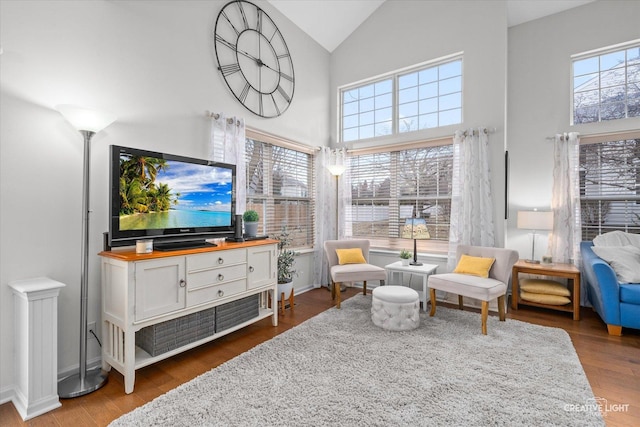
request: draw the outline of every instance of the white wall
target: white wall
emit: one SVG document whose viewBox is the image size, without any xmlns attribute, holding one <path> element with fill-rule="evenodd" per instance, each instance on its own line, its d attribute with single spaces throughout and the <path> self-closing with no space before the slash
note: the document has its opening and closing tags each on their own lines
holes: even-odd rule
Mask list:
<svg viewBox="0 0 640 427">
<path fill-rule="evenodd" d="M 331 55 L 331 132 L 333 145 L 338 139 L 338 107 L 337 91 L 339 87 L 417 64 L 464 51 L 463 64 L 463 123 L 406 135 L 410 138 L 432 138 L 444 136 L 452 136 L 455 130 L 481 126 L 496 128 L 496 132 L 490 135 L 494 208 L 494 221 L 497 229 L 496 240 L 498 245 L 503 245 L 504 203 L 505 184 L 504 173 L 504 142 L 505 134 L 507 39 L 506 3 L 502 1 L 425 1 L 387 0 L 344 42 Z M 349 143 L 348 148 L 362 148 L 363 143 Z"/>
<path fill-rule="evenodd" d="M 4 52 L 0 57 L 0 344 L 0 402 L 12 386 L 13 312 L 7 281 L 45 275 L 67 284 L 59 298 L 59 370 L 71 369 L 77 362 L 79 299 L 82 139 L 52 107 L 62 102 L 105 108 L 117 114 L 120 119 L 93 139 L 91 254 L 101 250 L 101 233 L 107 229 L 107 151 L 110 144 L 128 145 L 199 157 L 207 155 L 208 124 L 204 117 L 205 109 L 244 116 L 249 126 L 316 146 L 336 141 L 336 91 L 339 86 L 452 53 L 464 51 L 464 124 L 425 132 L 424 138 L 451 135 L 455 129 L 476 126 L 497 127 L 492 136 L 495 215 L 500 240 L 504 198 L 503 148 L 506 137 L 511 159 L 509 190 L 508 246 L 527 254 L 531 246 L 515 227 L 515 211 L 523 207 L 549 206 L 551 186 L 551 146 L 543 139 L 557 132 L 576 130 L 582 133 L 640 128 L 639 119 L 569 127 L 569 55 L 640 37 L 640 1 L 601 1 L 509 29 L 508 85 L 507 94 L 507 32 L 505 2 L 425 2 L 388 0 L 331 55 L 265 2 L 256 0 L 280 26 L 294 58 L 297 84 L 293 105 L 278 119 L 260 119 L 245 110 L 228 91 L 216 68 L 210 37 L 215 17 L 225 1 L 0 1 L 0 6 L 0 40 Z M 99 321 L 99 260 L 91 255 L 89 321 Z M 296 288 L 311 281 L 312 255 L 301 256 Z M 375 258 L 383 265 L 396 259 L 381 255 Z M 89 358 L 99 355 L 96 344 L 91 344 Z M 508 121 L 504 118 L 508 94 Z"/>
<path fill-rule="evenodd" d="M 48 276 L 66 284 L 59 297 L 59 371 L 66 372 L 78 366 L 82 153 L 82 137 L 53 108 L 56 104 L 71 103 L 109 110 L 118 116 L 118 120 L 93 138 L 91 166 L 91 210 L 88 321 L 100 321 L 100 267 L 97 253 L 102 249 L 102 233 L 108 229 L 108 145 L 113 144 L 146 148 L 194 157 L 206 157 L 209 128 L 205 110 L 244 117 L 248 126 L 315 146 L 329 142 L 329 54 L 266 2 L 255 0 L 276 22 L 286 39 L 293 58 L 297 83 L 293 103 L 280 118 L 262 120 L 242 107 L 230 93 L 217 70 L 211 35 L 217 14 L 226 1 L 27 1 L 4 1 L 0 1 L 0 39 L 4 53 L 0 57 L 0 174 L 0 396 L 0 402 L 10 397 L 13 380 L 13 318 L 12 297 L 7 283 L 13 280 L 39 276 Z M 93 339 L 88 350 L 90 360 L 99 356 L 99 348 Z"/>
<path fill-rule="evenodd" d="M 550 208 L 553 177 L 553 143 L 544 139 L 558 133 L 576 131 L 584 135 L 640 128 L 640 118 L 636 118 L 570 126 L 571 99 L 570 95 L 571 55 L 580 53 L 640 38 L 640 1 L 614 1 L 609 0 L 594 2 L 571 10 L 509 28 L 508 71 L 508 144 L 510 160 L 509 213 L 507 246 L 516 249 L 529 258 L 531 251 L 531 242 L 525 231 L 516 229 L 516 212 L 521 209 L 542 208 Z M 536 245 L 536 258 L 546 253 L 547 236 L 543 234 Z"/>
</svg>

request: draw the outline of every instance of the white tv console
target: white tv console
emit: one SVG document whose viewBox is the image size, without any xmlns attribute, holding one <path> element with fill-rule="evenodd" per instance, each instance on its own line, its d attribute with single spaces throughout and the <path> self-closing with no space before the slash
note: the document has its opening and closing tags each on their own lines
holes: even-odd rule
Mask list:
<svg viewBox="0 0 640 427">
<path fill-rule="evenodd" d="M 124 375 L 125 393 L 134 392 L 135 370 L 195 347 L 270 316 L 273 326 L 277 326 L 278 319 L 277 304 L 268 307 L 269 292 L 273 301 L 277 301 L 277 240 L 259 240 L 239 243 L 225 242 L 216 247 L 212 247 L 166 252 L 155 251 L 149 254 L 136 254 L 134 249 L 104 251 L 99 254 L 102 258 L 102 368 L 109 371 L 112 367 Z M 259 303 L 258 316 L 212 335 L 155 356 L 136 346 L 136 332 L 143 328 L 195 313 L 257 294 Z"/>
</svg>

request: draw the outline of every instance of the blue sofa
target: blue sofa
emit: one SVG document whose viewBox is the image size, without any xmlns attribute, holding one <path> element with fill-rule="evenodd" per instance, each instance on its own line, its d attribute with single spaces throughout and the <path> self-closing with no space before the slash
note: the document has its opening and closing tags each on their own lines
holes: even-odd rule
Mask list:
<svg viewBox="0 0 640 427">
<path fill-rule="evenodd" d="M 622 335 L 622 327 L 640 329 L 640 284 L 622 284 L 618 282 L 615 272 L 608 263 L 596 255 L 592 249 L 593 243 L 589 241 L 583 241 L 580 246 L 582 261 L 582 285 L 587 287 L 587 293 L 589 302 L 607 325 L 609 335 Z"/>
</svg>

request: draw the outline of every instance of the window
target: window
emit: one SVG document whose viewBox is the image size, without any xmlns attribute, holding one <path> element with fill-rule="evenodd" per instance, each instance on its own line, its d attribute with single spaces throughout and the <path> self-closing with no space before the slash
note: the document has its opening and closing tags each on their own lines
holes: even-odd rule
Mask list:
<svg viewBox="0 0 640 427">
<path fill-rule="evenodd" d="M 618 230 L 635 233 L 640 233 L 640 138 L 580 145 L 580 187 L 582 234 L 582 240 L 591 240 L 596 236 L 603 233 Z"/>
<path fill-rule="evenodd" d="M 457 60 L 448 63 L 399 76 L 398 81 L 398 114 L 399 132 L 407 132 L 461 123 L 462 119 L 462 60 Z"/>
<path fill-rule="evenodd" d="M 419 217 L 426 219 L 431 240 L 418 241 L 418 250 L 446 253 L 448 244 L 451 197 L 451 185 L 453 154 L 451 140 L 447 139 L 445 145 L 428 146 L 358 155 L 350 157 L 350 173 L 352 181 L 352 206 L 349 214 L 352 227 L 352 236 L 371 239 L 372 246 L 391 248 L 412 247 L 413 241 L 400 238 L 402 228 L 406 219 L 417 213 Z"/>
<path fill-rule="evenodd" d="M 370 138 L 392 134 L 393 79 L 386 79 L 378 82 L 347 90 L 342 93 L 343 141 L 349 141 Z"/>
<path fill-rule="evenodd" d="M 292 246 L 296 248 L 313 247 L 314 239 L 314 177 L 314 159 L 310 150 L 289 148 L 250 138 L 246 139 L 247 200 L 247 209 L 255 209 L 260 216 L 259 234 L 276 237 L 286 225 L 292 240 Z"/>
<path fill-rule="evenodd" d="M 636 44 L 626 48 L 586 57 L 580 56 L 573 60 L 573 124 L 596 122 L 640 116 L 640 44 Z"/>
<path fill-rule="evenodd" d="M 462 58 L 458 58 L 442 63 L 423 66 L 409 71 L 397 72 L 391 75 L 358 86 L 341 89 L 341 138 L 343 142 L 379 137 L 460 123 L 462 122 Z"/>
</svg>

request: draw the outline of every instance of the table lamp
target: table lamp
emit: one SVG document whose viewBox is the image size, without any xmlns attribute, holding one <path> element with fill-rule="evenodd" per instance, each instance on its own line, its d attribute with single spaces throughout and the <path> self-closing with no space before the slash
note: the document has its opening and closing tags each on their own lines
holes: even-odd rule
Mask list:
<svg viewBox="0 0 640 427">
<path fill-rule="evenodd" d="M 553 211 L 539 211 L 535 210 L 533 211 L 517 211 L 517 229 L 527 229 L 531 230 L 533 234 L 532 241 L 532 248 L 531 259 L 524 260 L 527 262 L 537 264 L 541 262 L 536 260 L 535 259 L 535 250 L 536 230 L 553 230 Z"/>
<path fill-rule="evenodd" d="M 423 240 L 430 239 L 430 235 L 424 218 L 407 218 L 403 227 L 401 237 L 414 240 L 413 256 L 413 260 L 409 265 L 420 266 L 424 264 L 418 262 L 417 257 L 417 239 Z"/>
</svg>

